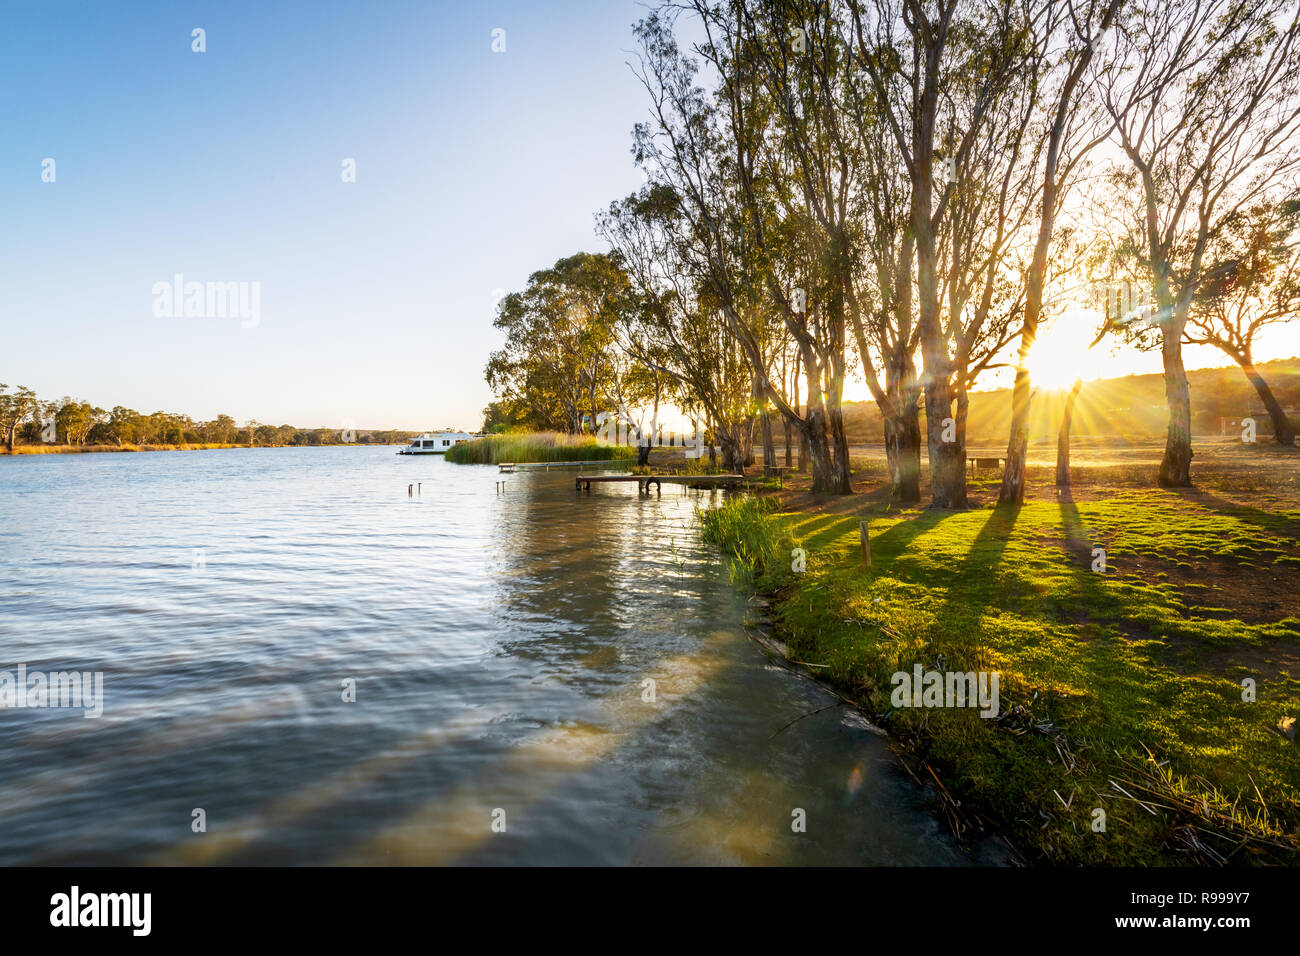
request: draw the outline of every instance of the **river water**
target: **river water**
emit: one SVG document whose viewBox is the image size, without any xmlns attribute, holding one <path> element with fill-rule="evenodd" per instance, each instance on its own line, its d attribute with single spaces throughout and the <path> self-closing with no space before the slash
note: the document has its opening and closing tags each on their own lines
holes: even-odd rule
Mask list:
<svg viewBox="0 0 1300 956">
<path fill-rule="evenodd" d="M 575 495 L 571 470 L 498 475 L 496 467 L 451 465 L 438 458 L 397 456 L 390 446 L 0 457 L 0 672 L 103 672 L 102 716 L 85 717 L 83 708 L 0 708 L 0 864 L 963 864 L 968 862 L 878 736 L 816 686 L 768 662 L 744 634 L 745 606 L 713 549 L 698 540 L 692 512 L 722 494 L 665 488 L 661 497 L 638 497 L 635 485 L 612 485 Z"/>
</svg>

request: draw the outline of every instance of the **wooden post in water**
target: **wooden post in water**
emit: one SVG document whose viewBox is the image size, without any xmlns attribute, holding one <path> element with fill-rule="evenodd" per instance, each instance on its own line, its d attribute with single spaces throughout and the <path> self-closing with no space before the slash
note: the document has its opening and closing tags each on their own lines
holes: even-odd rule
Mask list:
<svg viewBox="0 0 1300 956">
<path fill-rule="evenodd" d="M 408 485 L 408 497 L 413 496 L 413 485 L 409 484 Z"/>
<path fill-rule="evenodd" d="M 417 484 L 417 495 L 422 494 L 422 482 Z"/>
<path fill-rule="evenodd" d="M 866 521 L 860 521 L 860 544 L 862 565 L 866 567 L 871 567 L 872 562 L 870 548 L 868 529 L 868 525 Z"/>
</svg>

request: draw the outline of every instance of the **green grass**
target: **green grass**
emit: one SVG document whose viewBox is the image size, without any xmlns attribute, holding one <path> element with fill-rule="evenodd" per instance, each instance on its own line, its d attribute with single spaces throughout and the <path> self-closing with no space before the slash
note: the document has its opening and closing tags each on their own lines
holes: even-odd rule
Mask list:
<svg viewBox="0 0 1300 956">
<path fill-rule="evenodd" d="M 454 446 L 446 452 L 447 460 L 461 464 L 480 464 L 542 462 L 630 460 L 635 458 L 635 448 L 602 444 L 590 436 L 572 436 L 554 432 L 520 433 L 513 432 L 489 436 Z"/>
<path fill-rule="evenodd" d="M 728 555 L 732 580 L 753 584 L 763 568 L 773 568 L 792 547 L 792 539 L 781 523 L 769 520 L 774 503 L 769 499 L 747 497 L 742 499 L 731 499 L 724 507 L 709 509 L 697 509 L 696 514 L 705 539 L 719 544 Z"/>
<path fill-rule="evenodd" d="M 1242 620 L 1220 605 L 1236 595 L 1232 569 L 1258 566 L 1288 575 L 1282 587 L 1295 588 L 1294 571 L 1277 561 L 1296 554 L 1297 514 L 1233 507 L 1210 510 L 1164 491 L 1127 492 L 1096 502 L 1034 502 L 1017 509 L 906 512 L 870 516 L 873 567 L 858 562 L 859 515 L 775 514 L 759 499 L 735 499 L 701 518 L 702 533 L 726 551 L 736 576 L 776 595 L 774 619 L 794 658 L 814 664 L 940 774 L 962 805 L 979 807 L 1028 858 L 1074 864 L 1147 864 L 1300 862 L 1300 748 L 1275 731 L 1280 719 L 1300 713 L 1300 680 L 1274 658 L 1300 649 L 1300 619 Z M 967 709 L 890 709 L 891 674 L 941 662 L 947 670 L 999 671 L 1002 719 L 990 721 Z M 795 573 L 787 545 L 807 550 L 807 571 Z M 1108 572 L 1092 572 L 1092 547 L 1106 548 Z M 1256 680 L 1256 703 L 1243 702 L 1242 678 Z M 1092 832 L 1092 810 L 1105 810 L 1107 832 Z M 1160 563 L 1161 573 L 1138 574 L 1138 562 Z M 1167 579 L 1179 563 L 1183 590 Z"/>
</svg>

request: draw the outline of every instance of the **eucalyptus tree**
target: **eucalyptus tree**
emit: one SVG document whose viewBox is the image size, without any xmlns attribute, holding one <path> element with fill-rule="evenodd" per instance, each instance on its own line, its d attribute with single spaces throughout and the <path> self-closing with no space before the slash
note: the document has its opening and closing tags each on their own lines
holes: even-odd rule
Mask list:
<svg viewBox="0 0 1300 956">
<path fill-rule="evenodd" d="M 1022 252 L 1038 199 L 1034 186 L 1042 139 L 1035 119 L 1040 99 L 1039 77 L 1030 40 L 1039 9 L 1032 3 L 998 10 L 1002 50 L 989 55 L 1001 58 L 999 69 L 1013 71 L 1017 80 L 990 94 L 978 87 L 973 95 L 950 97 L 943 112 L 951 117 L 946 126 L 950 137 L 960 130 L 964 133 L 962 164 L 945 162 L 945 186 L 949 188 L 946 218 L 939 221 L 936 233 L 941 306 L 945 340 L 949 342 L 955 403 L 953 443 L 964 450 L 970 391 L 983 373 L 996 366 L 1006 347 L 1021 333 L 1025 313 Z"/>
<path fill-rule="evenodd" d="M 1053 262 L 1051 255 L 1057 222 L 1072 187 L 1076 185 L 1089 153 L 1106 138 L 1110 126 L 1102 121 L 1096 98 L 1090 96 L 1090 78 L 1098 68 L 1098 49 L 1107 31 L 1112 29 L 1125 0 L 1043 0 L 1035 15 L 1027 18 L 1029 25 L 1028 67 L 1040 94 L 1041 112 L 1035 119 L 1041 177 L 1036 198 L 1038 209 L 1037 232 L 1024 276 L 1024 305 L 1012 401 L 1010 435 L 998 503 L 1020 504 L 1024 501 L 1031 394 L 1028 358 L 1037 339 L 1044 312 L 1044 294 Z"/>
<path fill-rule="evenodd" d="M 0 431 L 3 435 L 9 452 L 13 453 L 18 430 L 37 411 L 38 403 L 36 393 L 26 386 L 17 386 L 15 391 L 10 392 L 7 385 L 0 383 Z"/>
<path fill-rule="evenodd" d="M 1006 336 L 985 337 L 990 316 L 1000 311 L 1014 321 L 1015 310 L 1005 301 L 1007 285 L 1003 271 L 1006 249 L 1028 204 L 1024 193 L 1025 163 L 1016 139 L 1021 131 L 1006 126 L 1024 103 L 1027 24 L 1020 3 L 1013 0 L 846 0 L 854 31 L 856 62 L 873 87 L 875 104 L 890 133 L 893 160 L 904 172 L 917 333 L 921 354 L 932 504 L 943 508 L 966 505 L 966 454 L 953 409 L 969 370 L 980 367 L 974 352 L 978 342 L 999 348 Z"/>
<path fill-rule="evenodd" d="M 568 372 L 565 352 L 546 317 L 546 310 L 537 296 L 511 292 L 500 301 L 494 326 L 505 335 L 502 348 L 492 352 L 485 367 L 485 379 L 494 392 L 511 411 L 514 418 L 534 428 L 559 430 L 574 433 L 582 429 L 582 389 L 577 376 Z"/>
<path fill-rule="evenodd" d="M 792 183 L 781 176 L 768 136 L 782 125 L 781 112 L 762 85 L 752 46 L 742 42 L 738 8 L 697 4 L 692 6 L 705 36 L 687 55 L 679 46 L 674 31 L 677 8 L 663 7 L 635 27 L 642 51 L 636 71 L 650 95 L 651 120 L 636 127 L 634 153 L 652 181 L 667 187 L 677 206 L 678 260 L 698 285 L 698 300 L 715 306 L 750 365 L 757 386 L 807 443 L 815 492 L 849 492 L 849 470 L 839 405 L 845 369 L 843 313 L 833 286 L 813 285 L 818 275 L 807 272 L 806 220 L 782 215 L 790 207 L 782 201 Z M 808 384 L 803 409 L 794 406 L 770 375 L 773 353 L 762 345 L 771 317 L 776 316 L 795 346 Z"/>
<path fill-rule="evenodd" d="M 485 373 L 488 383 L 506 400 L 526 408 L 535 424 L 554 423 L 568 432 L 595 431 L 597 417 L 608 403 L 615 403 L 626 387 L 619 377 L 627 371 L 619 366 L 611 346 L 618 310 L 626 305 L 627 281 L 618 263 L 607 255 L 580 253 L 558 260 L 554 266 L 530 275 L 526 290 L 506 296 L 500 304 L 494 326 L 505 333 L 504 347 L 491 355 Z"/>
<path fill-rule="evenodd" d="M 1211 241 L 1209 274 L 1215 278 L 1201 284 L 1191 303 L 1183 338 L 1186 343 L 1214 346 L 1234 360 L 1254 388 L 1272 421 L 1275 440 L 1284 445 L 1295 444 L 1295 429 L 1272 390 L 1255 365 L 1253 355 L 1256 336 L 1267 327 L 1296 320 L 1300 313 L 1300 216 L 1300 199 L 1289 199 L 1279 203 L 1261 204 L 1232 217 Z M 1300 183 L 1296 183 L 1291 195 L 1300 193 Z"/>
<path fill-rule="evenodd" d="M 738 471 L 744 464 L 744 436 L 754 417 L 754 368 L 729 322 L 718 319 L 720 304 L 692 260 L 696 245 L 682 234 L 693 226 L 686 208 L 671 186 L 653 182 L 637 193 L 613 204 L 598 217 L 598 229 L 613 249 L 628 278 L 633 306 L 624 311 L 616 341 L 640 365 L 668 377 L 677 403 L 689 416 L 706 422 L 722 448 L 725 467 Z M 731 304 L 739 317 L 752 315 L 744 302 L 737 300 Z"/>
<path fill-rule="evenodd" d="M 859 262 L 855 191 L 860 168 L 858 146 L 845 107 L 852 78 L 842 4 L 794 0 L 718 3 L 694 0 L 707 40 L 696 47 L 722 77 L 721 100 L 736 141 L 747 136 L 754 146 L 748 154 L 738 149 L 735 170 L 756 250 L 757 279 L 768 304 L 799 351 L 809 386 L 809 419 L 824 418 L 830 445 L 831 491 L 850 493 L 849 450 L 843 420 L 842 397 L 850 360 L 846 349 L 852 287 Z"/>
<path fill-rule="evenodd" d="M 1153 312 L 1108 316 L 1104 330 L 1157 341 L 1161 351 L 1169 416 L 1165 450 L 1157 478 L 1162 486 L 1190 486 L 1192 460 L 1190 398 L 1182 351 L 1186 328 L 1199 289 L 1213 284 L 1228 266 L 1211 262 L 1211 243 L 1243 212 L 1258 204 L 1280 200 L 1293 190 L 1300 165 L 1300 6 L 1292 0 L 1195 0 L 1174 4 L 1159 0 L 1130 0 L 1117 24 L 1115 67 L 1098 74 L 1098 92 L 1115 128 L 1114 141 L 1124 160 L 1113 171 L 1105 211 L 1115 233 L 1112 257 L 1127 264 L 1143 283 L 1150 283 Z"/>
<path fill-rule="evenodd" d="M 860 264 L 847 288 L 850 321 L 858 351 L 862 375 L 882 415 L 886 453 L 892 493 L 903 504 L 920 502 L 920 460 L 921 440 L 918 404 L 922 389 L 916 364 L 919 336 L 915 319 L 913 262 L 915 246 L 910 227 L 908 180 L 892 149 L 892 136 L 869 84 L 850 85 L 846 105 L 851 126 L 858 136 L 860 178 L 854 209 L 859 219 Z"/>
</svg>

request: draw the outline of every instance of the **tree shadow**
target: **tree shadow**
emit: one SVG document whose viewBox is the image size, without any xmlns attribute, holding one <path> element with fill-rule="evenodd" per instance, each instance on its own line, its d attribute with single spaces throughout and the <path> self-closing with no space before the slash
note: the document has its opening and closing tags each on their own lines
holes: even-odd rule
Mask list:
<svg viewBox="0 0 1300 956">
<path fill-rule="evenodd" d="M 1094 544 L 1084 526 L 1071 490 L 1067 487 L 1061 491 L 1059 498 L 1060 515 L 1065 534 L 1064 550 L 1072 560 L 1070 576 L 1071 590 L 1063 595 L 1058 611 L 1071 611 L 1074 618 L 1073 623 L 1083 623 L 1091 619 L 1088 610 L 1100 611 L 1103 618 L 1113 619 L 1117 616 L 1118 602 L 1102 587 L 1100 578 L 1111 571 L 1097 572 L 1092 570 Z"/>
<path fill-rule="evenodd" d="M 1286 537 L 1296 542 L 1300 542 L 1300 521 L 1283 514 L 1268 511 L 1231 501 L 1199 488 L 1168 489 L 1191 503 L 1197 504 L 1207 509 L 1227 515 L 1254 526 Z"/>
<path fill-rule="evenodd" d="M 835 515 L 817 515 L 790 526 L 790 531 L 802 545 L 812 551 L 820 551 L 832 549 L 835 541 L 848 534 L 857 527 L 858 517 Z"/>
<path fill-rule="evenodd" d="M 915 539 L 931 530 L 957 512 L 935 509 L 925 511 L 914 517 L 899 521 L 878 535 L 871 536 L 870 543 L 873 560 L 878 557 L 893 560 L 903 553 Z"/>
<path fill-rule="evenodd" d="M 850 549 L 856 549 L 859 524 L 865 520 L 868 524 L 873 561 L 878 558 L 892 560 L 904 552 L 916 538 L 931 530 L 955 512 L 940 510 L 928 510 L 912 517 L 904 516 L 878 535 L 870 531 L 873 520 L 890 516 L 873 514 L 820 514 L 808 517 L 789 526 L 792 535 L 804 546 L 813 551 L 831 550 L 838 541 Z"/>
<path fill-rule="evenodd" d="M 952 571 L 952 582 L 948 587 L 944 604 L 937 614 L 936 623 L 942 631 L 959 623 L 968 624 L 972 618 L 977 620 L 992 603 L 999 590 L 998 582 L 993 572 L 1001 565 L 1011 536 L 1024 506 L 1005 505 L 993 508 L 980 530 L 972 540 L 966 554 Z"/>
</svg>

